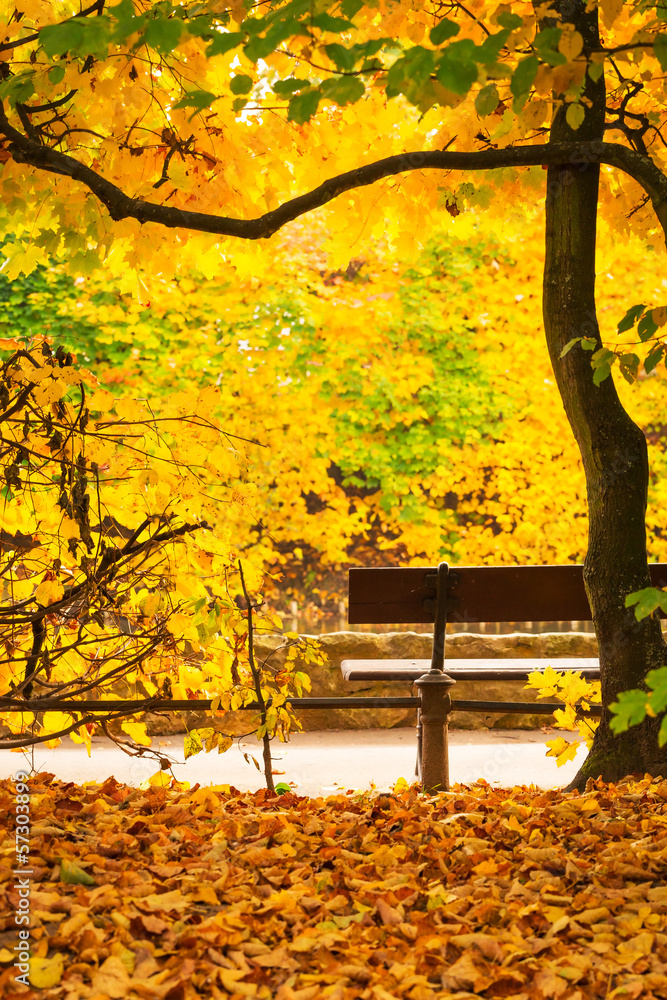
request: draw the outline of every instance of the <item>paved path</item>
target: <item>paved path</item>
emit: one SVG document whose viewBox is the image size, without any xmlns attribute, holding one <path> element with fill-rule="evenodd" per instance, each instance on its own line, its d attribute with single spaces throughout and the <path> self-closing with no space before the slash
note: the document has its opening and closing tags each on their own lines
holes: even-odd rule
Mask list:
<svg viewBox="0 0 667 1000">
<path fill-rule="evenodd" d="M 313 796 L 332 794 L 341 789 L 391 788 L 399 777 L 414 781 L 416 742 L 414 728 L 389 730 L 342 731 L 293 734 L 290 744 L 272 743 L 275 781 L 291 783 L 297 794 Z M 544 743 L 558 735 L 571 736 L 561 732 L 495 730 L 491 731 L 455 731 L 450 733 L 450 778 L 452 782 L 471 783 L 482 777 L 495 785 L 509 786 L 533 783 L 544 788 L 566 785 L 573 777 L 585 756 L 585 748 L 580 749 L 576 759 L 558 769 L 554 759 L 546 756 Z M 139 784 L 158 770 L 154 759 L 129 758 L 106 738 L 93 738 L 93 754 L 89 759 L 84 748 L 74 745 L 66 737 L 56 750 L 34 748 L 34 765 L 37 770 L 52 772 L 63 781 L 102 781 L 112 774 L 120 781 Z M 184 762 L 182 735 L 153 738 L 153 747 L 174 761 L 173 773 L 177 779 L 202 784 L 230 784 L 241 790 L 255 790 L 264 786 L 263 774 L 243 754 L 253 755 L 261 764 L 261 745 L 255 740 L 244 740 L 222 755 L 203 753 Z M 0 779 L 9 777 L 26 764 L 23 755 L 0 750 Z"/>
</svg>

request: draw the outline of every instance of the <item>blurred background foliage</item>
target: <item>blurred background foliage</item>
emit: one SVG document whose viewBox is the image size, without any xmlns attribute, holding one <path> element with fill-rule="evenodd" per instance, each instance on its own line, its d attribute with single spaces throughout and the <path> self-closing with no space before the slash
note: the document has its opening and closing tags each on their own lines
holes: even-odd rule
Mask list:
<svg viewBox="0 0 667 1000">
<path fill-rule="evenodd" d="M 270 273 L 250 274 L 225 264 L 216 280 L 192 273 L 172 279 L 110 279 L 102 272 L 74 278 L 57 264 L 8 281 L 0 271 L 2 335 L 28 340 L 46 337 L 74 352 L 115 396 L 155 400 L 216 385 L 211 411 L 225 431 L 247 439 L 249 519 L 235 524 L 237 548 L 266 565 L 270 582 L 264 593 L 280 611 L 294 601 L 315 611 L 336 609 L 345 592 L 348 566 L 433 562 L 445 558 L 458 563 L 582 561 L 587 527 L 583 473 L 542 343 L 540 278 L 542 239 L 539 225 L 527 226 L 522 236 L 503 243 L 490 228 L 443 226 L 418 254 L 398 265 L 391 247 L 379 241 L 345 268 L 331 272 L 322 249 L 327 234 L 314 221 L 292 224 L 282 238 Z M 649 248 L 631 240 L 622 248 L 605 239 L 600 261 L 600 311 L 608 337 L 627 308 L 640 297 L 659 305 L 663 282 Z M 667 559 L 665 531 L 665 373 L 662 366 L 630 386 L 619 385 L 624 401 L 647 434 L 651 450 L 653 497 L 649 517 L 651 559 Z"/>
</svg>

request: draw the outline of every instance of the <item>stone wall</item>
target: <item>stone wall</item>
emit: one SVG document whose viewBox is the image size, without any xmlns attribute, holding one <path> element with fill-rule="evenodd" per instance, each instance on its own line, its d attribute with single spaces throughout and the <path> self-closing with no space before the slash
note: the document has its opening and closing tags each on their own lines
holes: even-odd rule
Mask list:
<svg viewBox="0 0 667 1000">
<path fill-rule="evenodd" d="M 408 696 L 416 694 L 409 682 L 344 682 L 340 670 L 342 659 L 411 658 L 431 659 L 432 635 L 411 632 L 378 634 L 350 632 L 338 632 L 317 637 L 328 657 L 326 666 L 297 668 L 309 671 L 312 682 L 311 696 L 347 696 L 356 694 Z M 447 656 L 461 659 L 496 658 L 543 658 L 557 668 L 558 657 L 597 657 L 597 642 L 594 633 L 565 633 L 490 635 L 459 633 L 447 637 Z M 415 725 L 415 711 L 411 709 L 370 709 L 303 710 L 298 714 L 304 730 L 311 731 L 380 728 L 390 728 Z M 536 702 L 536 692 L 524 689 L 522 681 L 486 681 L 482 682 L 458 681 L 453 692 L 454 698 L 469 700 Z M 551 717 L 528 712 L 524 715 L 453 712 L 451 728 L 464 729 L 509 728 L 532 729 L 549 723 Z M 150 713 L 146 718 L 149 734 L 176 733 L 200 725 L 211 725 L 210 717 L 200 713 L 188 712 L 177 716 L 166 713 Z M 216 727 L 234 736 L 249 732 L 252 712 L 237 712 L 216 721 Z M 278 636 L 256 638 L 256 653 L 260 659 L 272 654 L 271 663 L 277 666 L 282 655 L 277 650 L 283 640 Z"/>
</svg>

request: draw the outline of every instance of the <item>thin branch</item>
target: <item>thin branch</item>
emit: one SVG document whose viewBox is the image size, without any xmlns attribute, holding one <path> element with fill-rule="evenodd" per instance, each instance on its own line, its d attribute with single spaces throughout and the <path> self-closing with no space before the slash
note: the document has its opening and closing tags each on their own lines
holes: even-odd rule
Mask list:
<svg viewBox="0 0 667 1000">
<path fill-rule="evenodd" d="M 53 110 L 69 101 L 77 93 L 77 89 L 71 89 L 64 97 L 38 106 L 22 105 L 26 113 L 29 115 Z"/>
<path fill-rule="evenodd" d="M 602 163 L 617 167 L 634 178 L 649 196 L 662 227 L 667 233 L 667 177 L 651 159 L 619 144 L 602 142 L 556 143 L 475 151 L 419 151 L 390 156 L 333 177 L 309 192 L 289 200 L 277 208 L 257 218 L 245 220 L 194 212 L 129 197 L 120 188 L 72 157 L 37 144 L 11 126 L 0 105 L 0 129 L 11 142 L 9 149 L 15 161 L 70 178 L 88 187 L 105 205 L 114 222 L 133 217 L 142 224 L 152 222 L 170 228 L 178 228 L 252 240 L 268 238 L 294 219 L 328 203 L 347 191 L 372 184 L 383 178 L 414 170 L 429 169 L 469 171 L 532 166 L 571 166 L 579 171 L 585 169 L 587 164 Z"/>
<path fill-rule="evenodd" d="M 262 736 L 264 772 L 267 787 L 271 792 L 275 791 L 273 778 L 270 739 L 266 730 L 267 708 L 264 698 L 261 685 L 261 677 L 255 661 L 254 650 L 253 619 L 253 613 L 255 606 L 251 601 L 246 586 L 241 559 L 238 564 L 243 593 L 246 601 L 248 630 L 248 659 L 260 712 L 261 725 L 265 730 Z"/>
</svg>

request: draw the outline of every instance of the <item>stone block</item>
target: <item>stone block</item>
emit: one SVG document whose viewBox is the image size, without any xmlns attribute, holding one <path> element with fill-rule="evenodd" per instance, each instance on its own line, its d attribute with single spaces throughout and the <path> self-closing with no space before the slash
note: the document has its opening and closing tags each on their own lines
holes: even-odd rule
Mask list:
<svg viewBox="0 0 667 1000">
<path fill-rule="evenodd" d="M 312 684 L 311 696 L 342 697 L 354 695 L 395 696 L 413 696 L 417 693 L 409 682 L 365 681 L 345 682 L 339 669 L 343 659 L 410 658 L 429 659 L 431 654 L 432 633 L 401 632 L 376 634 L 344 631 L 317 636 L 303 637 L 319 641 L 328 659 L 324 665 L 312 667 L 301 664 L 297 667 L 310 673 Z M 585 633 L 564 633 L 489 635 L 457 633 L 447 637 L 447 652 L 450 657 L 467 659 L 492 658 L 553 658 L 555 668 L 559 657 L 597 656 L 596 635 Z M 347 730 L 412 726 L 416 721 L 416 711 L 411 709 L 351 709 L 300 709 L 298 716 L 304 731 Z M 538 701 L 535 690 L 526 690 L 522 681 L 458 681 L 455 688 L 455 697 L 466 700 L 533 702 Z M 549 723 L 551 716 L 527 714 L 454 712 L 451 719 L 452 728 L 471 730 L 497 728 L 532 729 Z M 184 723 L 174 713 L 150 713 L 146 718 L 150 735 L 171 734 L 184 730 Z M 285 656 L 281 636 L 257 636 L 255 646 L 257 659 L 269 658 L 273 665 L 280 666 Z M 215 728 L 236 736 L 248 733 L 252 728 L 251 712 L 236 712 L 214 722 Z M 211 719 L 203 713 L 180 713 L 188 728 L 211 725 Z"/>
</svg>

